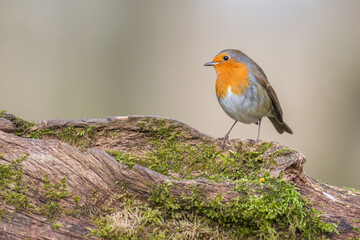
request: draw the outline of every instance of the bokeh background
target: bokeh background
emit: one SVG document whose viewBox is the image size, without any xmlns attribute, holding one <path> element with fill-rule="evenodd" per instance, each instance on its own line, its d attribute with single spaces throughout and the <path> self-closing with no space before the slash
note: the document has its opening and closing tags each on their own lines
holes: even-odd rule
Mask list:
<svg viewBox="0 0 360 240">
<path fill-rule="evenodd" d="M 233 122 L 221 109 L 215 96 L 215 70 L 202 66 L 224 48 L 240 49 L 251 57 L 263 68 L 276 91 L 282 105 L 285 120 L 293 129 L 294 135 L 279 135 L 268 120 L 263 121 L 261 139 L 268 141 L 277 141 L 301 151 L 308 158 L 304 169 L 309 175 L 334 185 L 360 188 L 360 21 L 360 1 L 303 0 L 299 1 L 279 0 L 218 1 L 210 0 L 190 0 L 184 1 L 162 0 L 145 1 L 127 0 L 100 1 L 88 0 L 69 1 L 59 0 L 27 1 L 0 0 L 0 107 L 27 120 L 41 120 L 57 118 L 103 118 L 110 116 L 147 114 L 178 119 L 211 136 L 222 137 Z M 256 137 L 257 125 L 237 124 L 230 137 L 244 139 Z"/>
</svg>

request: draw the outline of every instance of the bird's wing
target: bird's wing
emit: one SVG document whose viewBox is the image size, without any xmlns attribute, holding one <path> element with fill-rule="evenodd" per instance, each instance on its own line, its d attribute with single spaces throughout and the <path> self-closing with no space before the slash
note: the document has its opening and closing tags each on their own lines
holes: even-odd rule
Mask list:
<svg viewBox="0 0 360 240">
<path fill-rule="evenodd" d="M 265 74 L 261 68 L 255 63 L 256 64 L 252 67 L 252 71 L 254 75 L 263 88 L 266 90 L 272 101 L 272 104 L 275 117 L 279 123 L 283 123 L 283 117 L 282 119 L 283 114 L 278 98 L 274 90 L 268 81 Z"/>
</svg>

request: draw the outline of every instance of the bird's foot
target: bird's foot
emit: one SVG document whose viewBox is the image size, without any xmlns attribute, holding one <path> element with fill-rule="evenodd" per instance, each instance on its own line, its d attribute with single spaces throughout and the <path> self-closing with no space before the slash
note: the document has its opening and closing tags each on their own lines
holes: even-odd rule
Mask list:
<svg viewBox="0 0 360 240">
<path fill-rule="evenodd" d="M 221 139 L 223 140 L 222 143 L 222 150 L 224 151 L 225 146 L 226 142 L 230 143 L 229 139 L 229 135 L 227 134 Z"/>
</svg>

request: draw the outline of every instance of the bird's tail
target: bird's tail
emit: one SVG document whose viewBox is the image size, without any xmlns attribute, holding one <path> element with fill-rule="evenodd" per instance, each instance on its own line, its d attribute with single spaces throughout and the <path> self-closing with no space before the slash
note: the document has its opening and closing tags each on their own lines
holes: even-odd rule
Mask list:
<svg viewBox="0 0 360 240">
<path fill-rule="evenodd" d="M 293 132 L 288 125 L 284 122 L 283 123 L 279 123 L 275 118 L 269 117 L 268 117 L 271 122 L 279 133 L 282 134 L 283 132 L 287 132 L 291 134 L 293 133 Z"/>
</svg>

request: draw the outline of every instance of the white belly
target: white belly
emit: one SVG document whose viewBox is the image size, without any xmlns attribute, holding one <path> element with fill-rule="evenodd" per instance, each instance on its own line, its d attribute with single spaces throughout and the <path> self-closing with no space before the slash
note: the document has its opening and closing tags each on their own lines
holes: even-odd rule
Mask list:
<svg viewBox="0 0 360 240">
<path fill-rule="evenodd" d="M 271 115 L 271 102 L 270 98 L 263 88 L 259 88 L 259 92 L 254 86 L 252 86 L 245 90 L 244 95 L 239 95 L 233 94 L 230 87 L 228 88 L 228 92 L 225 98 L 218 98 L 219 103 L 228 116 L 243 123 L 249 124 L 258 122 L 262 117 L 266 116 Z"/>
</svg>

